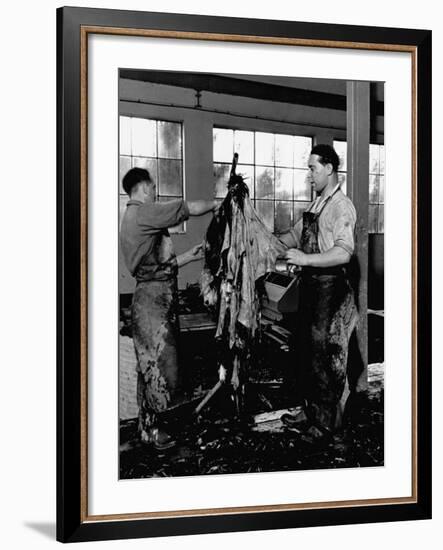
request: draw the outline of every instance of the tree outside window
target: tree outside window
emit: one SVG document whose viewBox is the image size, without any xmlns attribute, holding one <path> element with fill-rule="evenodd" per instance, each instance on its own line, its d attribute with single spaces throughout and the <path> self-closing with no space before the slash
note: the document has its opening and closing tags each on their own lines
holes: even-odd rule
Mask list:
<svg viewBox="0 0 443 550">
<path fill-rule="evenodd" d="M 120 200 L 120 220 L 129 199 L 122 188 L 122 179 L 130 168 L 139 167 L 147 169 L 156 184 L 157 192 L 157 198 L 160 202 L 183 198 L 183 131 L 181 123 L 133 117 L 120 116 L 119 196 Z M 174 228 L 169 229 L 171 233 L 184 233 L 184 222 Z"/>
<path fill-rule="evenodd" d="M 290 229 L 298 220 L 313 198 L 307 167 L 309 155 L 312 148 L 312 138 L 309 137 L 222 128 L 213 128 L 213 165 L 215 192 L 215 198 L 222 200 L 226 195 L 232 159 L 234 152 L 239 153 L 239 163 L 237 167 L 237 173 L 243 176 L 249 188 L 251 199 L 259 215 L 269 230 L 275 233 L 282 233 Z"/>
<path fill-rule="evenodd" d="M 385 154 L 384 145 L 370 144 L 369 149 L 369 201 L 368 224 L 368 232 L 375 234 L 384 234 L 384 201 L 385 179 Z M 346 194 L 347 156 L 347 141 L 334 141 L 333 146 L 340 158 L 339 179 L 342 183 L 342 189 Z"/>
</svg>

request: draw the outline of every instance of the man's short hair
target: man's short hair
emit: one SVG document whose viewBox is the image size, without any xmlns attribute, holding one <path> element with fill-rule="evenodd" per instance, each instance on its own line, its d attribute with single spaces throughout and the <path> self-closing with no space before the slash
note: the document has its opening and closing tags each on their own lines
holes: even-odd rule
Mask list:
<svg viewBox="0 0 443 550">
<path fill-rule="evenodd" d="M 311 155 L 319 155 L 319 162 L 324 165 L 331 164 L 333 168 L 334 172 L 337 172 L 339 167 L 340 161 L 338 156 L 336 152 L 332 146 L 325 144 L 319 144 L 314 146 L 311 151 Z"/>
<path fill-rule="evenodd" d="M 148 182 L 152 182 L 151 177 L 147 169 L 136 167 L 129 170 L 123 178 L 122 183 L 123 188 L 126 193 L 130 196 L 132 191 L 135 186 L 144 181 Z"/>
</svg>

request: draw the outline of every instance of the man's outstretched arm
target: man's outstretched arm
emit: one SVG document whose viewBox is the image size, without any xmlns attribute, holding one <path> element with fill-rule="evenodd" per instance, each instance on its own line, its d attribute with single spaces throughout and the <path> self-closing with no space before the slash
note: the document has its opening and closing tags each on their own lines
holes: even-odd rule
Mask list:
<svg viewBox="0 0 443 550">
<path fill-rule="evenodd" d="M 208 213 L 208 212 L 216 210 L 218 205 L 216 201 L 212 200 L 213 201 L 198 200 L 194 201 L 187 201 L 187 205 L 189 210 L 189 214 L 192 216 L 199 216 Z"/>
</svg>

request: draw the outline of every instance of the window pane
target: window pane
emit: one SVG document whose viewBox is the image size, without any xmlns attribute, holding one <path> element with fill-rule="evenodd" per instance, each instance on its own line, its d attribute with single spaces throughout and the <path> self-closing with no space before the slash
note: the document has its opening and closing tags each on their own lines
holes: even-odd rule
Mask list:
<svg viewBox="0 0 443 550">
<path fill-rule="evenodd" d="M 380 172 L 380 164 L 379 149 L 379 145 L 376 145 L 370 144 L 369 159 L 369 173 L 374 174 L 379 174 Z"/>
<path fill-rule="evenodd" d="M 275 166 L 293 167 L 294 157 L 294 140 L 293 136 L 281 135 L 275 135 Z"/>
<path fill-rule="evenodd" d="M 247 131 L 240 131 L 236 130 L 234 134 L 234 152 L 238 153 L 239 157 L 239 162 L 246 164 L 254 164 L 254 133 Z"/>
<path fill-rule="evenodd" d="M 379 181 L 379 203 L 382 203 L 382 205 L 385 201 L 385 178 L 384 176 L 380 176 Z"/>
<path fill-rule="evenodd" d="M 379 205 L 379 209 L 378 226 L 378 233 L 384 233 L 384 205 Z"/>
<path fill-rule="evenodd" d="M 295 212 L 300 216 L 312 199 L 311 182 L 307 164 L 312 146 L 312 138 L 265 132 L 256 132 L 214 128 L 213 132 L 214 174 L 215 197 L 220 200 L 226 196 L 228 182 L 233 152 L 238 152 L 240 162 L 237 168 L 237 173 L 243 176 L 248 187 L 256 209 L 268 229 L 280 232 L 286 231 L 293 225 Z M 296 206 L 294 200 L 298 201 Z"/>
<path fill-rule="evenodd" d="M 184 227 L 185 229 L 185 222 L 182 222 L 182 223 L 170 228 L 168 228 L 169 233 L 172 234 L 184 233 L 185 232 Z M 159 197 L 158 200 L 159 202 L 163 202 L 176 201 L 177 199 L 176 197 L 166 196 L 162 197 Z"/>
<path fill-rule="evenodd" d="M 294 136 L 294 166 L 298 168 L 304 169 L 308 167 L 308 162 L 310 154 L 312 147 L 312 138 L 298 136 Z"/>
<path fill-rule="evenodd" d="M 227 186 L 229 178 L 230 173 L 231 165 L 227 164 L 213 164 L 213 170 L 215 185 L 215 198 L 225 198 L 227 191 Z"/>
<path fill-rule="evenodd" d="M 254 192 L 255 188 L 254 181 L 254 166 L 246 165 L 242 165 L 238 164 L 237 167 L 236 173 L 240 175 L 244 178 L 245 182 L 248 187 L 249 191 L 249 195 L 252 199 L 254 196 Z M 228 176 L 229 178 L 229 171 Z"/>
<path fill-rule="evenodd" d="M 303 212 L 305 212 L 309 206 L 310 202 L 295 202 L 293 208 L 294 212 L 293 213 L 293 225 L 295 225 L 303 216 Z"/>
<path fill-rule="evenodd" d="M 152 180 L 156 183 L 158 182 L 157 169 L 157 159 L 148 158 L 144 157 L 133 157 L 133 161 L 132 163 L 133 167 L 139 167 L 148 170 Z"/>
<path fill-rule="evenodd" d="M 120 126 L 119 130 L 120 134 L 119 138 L 120 144 L 120 155 L 131 155 L 131 118 L 120 116 Z"/>
<path fill-rule="evenodd" d="M 294 200 L 311 200 L 312 194 L 311 187 L 309 171 L 305 170 L 296 169 L 294 172 Z"/>
<path fill-rule="evenodd" d="M 379 146 L 379 150 L 380 168 L 380 174 L 385 174 L 385 147 L 386 146 L 383 145 Z"/>
<path fill-rule="evenodd" d="M 255 205 L 258 215 L 269 231 L 274 232 L 274 201 L 255 200 Z"/>
<path fill-rule="evenodd" d="M 276 186 L 275 191 L 275 197 L 279 199 L 285 199 L 292 200 L 293 190 L 293 169 L 280 168 L 275 171 Z"/>
<path fill-rule="evenodd" d="M 119 187 L 121 196 L 125 196 L 122 186 L 122 179 L 131 166 L 147 169 L 151 178 L 156 184 L 157 196 L 167 197 L 176 199 L 183 197 L 183 178 L 182 147 L 182 124 L 132 117 L 120 117 L 120 138 L 122 149 L 128 151 L 128 155 L 120 155 L 119 164 Z M 158 159 L 158 148 L 163 156 L 178 156 L 180 159 Z M 179 229 L 182 233 L 186 225 L 182 224 Z M 158 134 L 160 134 L 161 144 L 157 143 Z"/>
<path fill-rule="evenodd" d="M 119 161 L 119 192 L 123 194 L 125 193 L 122 186 L 122 180 L 131 167 L 131 157 L 125 156 L 120 156 Z"/>
<path fill-rule="evenodd" d="M 340 171 L 346 172 L 347 170 L 347 142 L 345 141 L 333 141 L 333 146 L 339 157 L 340 161 L 339 167 Z"/>
<path fill-rule="evenodd" d="M 274 169 L 269 167 L 257 166 L 256 169 L 256 197 L 261 198 L 274 199 Z"/>
<path fill-rule="evenodd" d="M 375 204 L 379 202 L 379 176 L 375 175 L 369 175 L 369 203 Z"/>
<path fill-rule="evenodd" d="M 256 132 L 256 163 L 262 165 L 267 165 L 274 166 L 274 134 L 266 133 Z"/>
<path fill-rule="evenodd" d="M 340 173 L 339 171 L 338 176 L 338 182 L 343 193 L 346 194 L 347 194 L 347 174 L 345 173 Z"/>
<path fill-rule="evenodd" d="M 369 205 L 368 231 L 370 233 L 377 233 L 378 229 L 378 209 L 379 209 L 378 205 Z"/>
<path fill-rule="evenodd" d="M 234 150 L 234 143 L 233 138 L 234 134 L 233 130 L 228 130 L 224 129 L 214 128 L 213 131 L 213 160 L 216 162 L 227 162 L 232 163 L 233 156 Z"/>
<path fill-rule="evenodd" d="M 165 158 L 182 159 L 182 128 L 180 123 L 175 123 L 160 121 L 158 121 L 158 157 Z"/>
<path fill-rule="evenodd" d="M 287 201 L 283 202 L 281 201 L 277 201 L 276 204 L 275 230 L 278 233 L 282 233 L 286 232 L 291 228 L 293 224 L 292 219 L 292 212 L 293 208 L 292 206 L 292 202 Z"/>
<path fill-rule="evenodd" d="M 158 178 L 159 186 L 157 191 L 159 195 L 177 196 L 177 197 L 182 195 L 182 163 L 178 160 L 170 160 L 158 159 Z"/>
<path fill-rule="evenodd" d="M 143 156 L 154 157 L 157 155 L 156 144 L 156 121 L 136 118 L 132 118 L 132 156 Z"/>
</svg>

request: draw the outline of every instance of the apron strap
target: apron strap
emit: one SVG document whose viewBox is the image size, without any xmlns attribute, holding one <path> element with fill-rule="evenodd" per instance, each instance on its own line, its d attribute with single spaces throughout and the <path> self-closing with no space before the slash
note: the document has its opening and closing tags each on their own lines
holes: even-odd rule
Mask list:
<svg viewBox="0 0 443 550">
<path fill-rule="evenodd" d="M 313 213 L 316 215 L 317 219 L 323 211 L 326 206 L 332 198 L 340 189 L 340 184 L 338 184 L 334 190 L 323 202 L 319 211 Z M 312 205 L 308 210 L 308 212 L 311 212 Z"/>
</svg>

